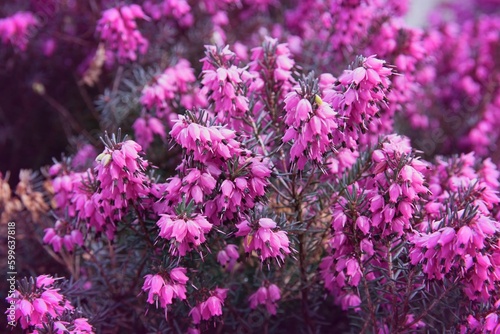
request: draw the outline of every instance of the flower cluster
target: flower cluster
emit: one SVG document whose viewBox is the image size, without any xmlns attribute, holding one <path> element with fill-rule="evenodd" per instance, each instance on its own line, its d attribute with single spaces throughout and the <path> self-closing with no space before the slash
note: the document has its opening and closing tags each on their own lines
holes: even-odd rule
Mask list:
<svg viewBox="0 0 500 334">
<path fill-rule="evenodd" d="M 108 9 L 103 12 L 96 29 L 100 33 L 101 39 L 105 42 L 108 49 L 114 52 L 115 57 L 119 62 L 134 61 L 137 59 L 137 53 L 146 54 L 149 45 L 148 41 L 143 36 L 137 28 L 136 19 L 148 19 L 139 5 L 133 4 L 132 5 L 113 8 Z"/>
<path fill-rule="evenodd" d="M 29 12 L 18 12 L 13 15 L 5 18 L 0 19 L 0 38 L 4 44 L 11 43 L 13 46 L 21 51 L 26 51 L 30 35 L 32 29 L 38 25 L 38 21 L 36 17 L 33 13 Z"/>
<path fill-rule="evenodd" d="M 172 240 L 170 251 L 174 255 L 178 254 L 183 257 L 189 251 L 194 248 L 196 248 L 206 241 L 205 234 L 209 233 L 212 228 L 212 224 L 210 224 L 204 216 L 197 214 L 193 216 L 189 217 L 185 215 L 181 216 L 163 214 L 157 223 L 157 224 L 160 229 L 159 236 L 168 240 Z"/>
<path fill-rule="evenodd" d="M 268 185 L 271 172 L 265 159 L 258 156 L 252 157 L 252 153 L 243 147 L 235 131 L 219 126 L 208 126 L 204 125 L 207 121 L 201 113 L 197 119 L 194 114 L 189 114 L 188 117 L 180 116 L 178 121 L 174 125 L 170 134 L 175 142 L 181 146 L 186 152 L 186 159 L 178 167 L 179 175 L 173 177 L 166 188 L 167 193 L 165 197 L 173 204 L 180 203 L 179 192 L 185 195 L 185 200 L 188 202 L 192 200 L 196 203 L 204 203 L 204 214 L 212 224 L 218 225 L 227 220 L 238 219 L 238 215 L 254 207 L 256 202 L 265 195 L 265 190 Z"/>
<path fill-rule="evenodd" d="M 224 179 L 221 174 L 219 178 L 221 181 L 219 190 L 212 199 L 207 202 L 205 209 L 205 213 L 217 225 L 227 220 L 238 220 L 242 214 L 255 207 L 256 203 L 263 201 L 264 197 L 271 173 L 266 160 L 258 157 L 252 158 L 244 155 L 239 158 L 230 160 L 227 165 L 228 169 L 223 171 L 226 176 Z"/>
<path fill-rule="evenodd" d="M 136 120 L 132 126 L 134 130 L 136 140 L 139 145 L 145 150 L 150 146 L 153 141 L 154 135 L 158 135 L 162 140 L 166 140 L 166 135 L 164 126 L 159 119 L 146 115 L 145 117 L 141 117 Z"/>
<path fill-rule="evenodd" d="M 193 25 L 194 18 L 191 12 L 191 8 L 189 4 L 186 0 L 162 0 L 158 3 L 154 1 L 146 1 L 143 6 L 145 11 L 151 18 L 155 20 L 159 20 L 164 17 L 167 17 L 172 19 L 182 27 L 189 27 Z"/>
<path fill-rule="evenodd" d="M 145 174 L 145 171 L 149 164 L 138 155 L 142 149 L 140 145 L 130 139 L 119 143 L 114 140 L 108 140 L 106 149 L 96 158 L 97 164 L 95 168 L 96 174 L 96 179 L 99 185 L 97 192 L 93 195 L 93 199 L 100 211 L 114 223 L 115 220 L 121 219 L 123 210 L 127 208 L 129 200 L 137 201 L 148 194 L 149 180 Z"/>
<path fill-rule="evenodd" d="M 227 289 L 217 288 L 210 292 L 210 296 L 204 301 L 198 304 L 192 308 L 189 314 L 192 318 L 193 324 L 200 324 L 201 320 L 208 320 L 213 317 L 222 316 L 222 309 L 225 300 L 227 296 Z"/>
<path fill-rule="evenodd" d="M 266 37 L 261 46 L 252 49 L 249 66 L 249 72 L 258 75 L 262 81 L 253 83 L 253 90 L 262 85 L 263 94 L 269 94 L 272 89 L 274 93 L 278 92 L 283 98 L 286 93 L 292 89 L 292 84 L 293 80 L 292 73 L 295 62 L 292 58 L 291 52 L 287 44 L 279 43 L 277 39 Z"/>
<path fill-rule="evenodd" d="M 188 117 L 180 115 L 178 120 L 172 128 L 170 135 L 176 143 L 192 155 L 194 160 L 206 164 L 210 161 L 219 159 L 226 160 L 238 155 L 242 151 L 240 148 L 241 144 L 236 139 L 236 131 L 220 126 L 204 126 L 193 117 L 195 116 Z"/>
<path fill-rule="evenodd" d="M 361 302 L 358 287 L 363 277 L 368 280 L 377 279 L 381 274 L 377 269 L 367 273 L 362 269 L 367 266 L 382 267 L 386 266 L 384 259 L 392 247 L 402 242 L 402 238 L 412 229 L 414 213 L 422 204 L 429 191 L 425 184 L 424 172 L 426 165 L 412 156 L 411 147 L 407 138 L 391 135 L 385 139 L 367 160 L 369 174 L 346 188 L 335 201 L 332 210 L 332 236 L 328 243 L 332 253 L 321 261 L 320 272 L 326 288 L 334 294 L 337 303 L 344 309 L 353 308 L 359 311 Z"/>
<path fill-rule="evenodd" d="M 420 199 L 430 192 L 426 186 L 423 173 L 426 169 L 426 164 L 411 156 L 411 147 L 407 139 L 396 136 L 389 136 L 381 148 L 374 151 L 371 157 L 374 163 L 373 170 L 373 178 L 367 186 L 370 190 L 366 197 L 370 204 L 370 224 L 378 228 L 382 237 L 387 237 L 395 234 L 399 237 L 411 228 L 411 220 L 419 203 Z"/>
<path fill-rule="evenodd" d="M 427 36 L 422 29 L 407 26 L 403 19 L 386 21 L 381 27 L 380 31 L 375 38 L 371 41 L 370 52 L 394 65 L 398 75 L 394 75 L 391 79 L 391 90 L 387 95 L 390 102 L 389 108 L 390 112 L 382 114 L 381 124 L 391 123 L 391 119 L 395 114 L 396 110 L 402 113 L 411 125 L 416 128 L 429 127 L 429 120 L 427 116 L 419 111 L 422 106 L 428 107 L 429 99 L 425 97 L 424 87 L 435 79 L 436 71 L 429 60 L 429 55 L 437 49 L 439 39 L 435 34 Z"/>
<path fill-rule="evenodd" d="M 220 265 L 224 267 L 229 271 L 233 270 L 232 269 L 235 265 L 239 257 L 239 254 L 237 246 L 233 244 L 228 244 L 225 248 L 219 251 L 217 255 L 217 260 Z"/>
<path fill-rule="evenodd" d="M 414 245 L 410 255 L 411 263 L 416 264 L 422 263 L 424 273 L 430 278 L 442 280 L 452 272 L 463 279 L 463 289 L 469 299 L 486 301 L 490 299 L 499 279 L 498 264 L 498 251 L 496 245 L 496 239 L 500 229 L 500 224 L 492 211 L 500 200 L 497 194 L 498 190 L 498 170 L 487 160 L 477 166 L 474 154 L 469 154 L 447 160 L 440 160 L 430 176 L 430 189 L 440 205 L 427 204 L 428 219 L 419 226 L 420 231 L 414 234 L 410 239 Z M 453 214 L 442 215 L 447 211 Z"/>
<path fill-rule="evenodd" d="M 133 209 L 137 211 L 145 210 L 145 204 L 139 203 L 149 195 L 150 181 L 144 171 L 150 164 L 140 157 L 141 146 L 132 140 L 117 142 L 115 137 L 111 139 L 106 137 L 106 148 L 96 159 L 95 167 L 81 172 L 74 171 L 70 163 L 56 163 L 48 170 L 53 178 L 51 182 L 54 193 L 54 207 L 61 217 L 67 217 L 56 224 L 54 228 L 49 228 L 45 230 L 44 242 L 51 244 L 57 253 L 63 245 L 70 251 L 74 250 L 74 245 L 83 245 L 81 229 L 84 226 L 97 232 L 105 232 L 108 239 L 113 239 L 117 221 L 121 219 L 129 207 L 129 201 L 138 201 Z"/>
<path fill-rule="evenodd" d="M 460 151 L 469 152 L 473 150 L 480 156 L 486 158 L 496 149 L 497 134 L 494 129 L 498 126 L 498 114 L 500 102 L 498 85 L 495 83 L 499 75 L 495 54 L 500 42 L 499 36 L 495 32 L 499 28 L 498 13 L 481 0 L 442 5 L 433 15 L 431 27 L 422 38 L 423 52 L 428 53 L 423 67 L 415 72 L 416 80 L 422 87 L 417 99 L 412 99 L 405 106 L 413 128 L 419 128 L 423 135 L 418 137 L 415 145 L 431 154 L 437 153 L 444 154 L 456 153 L 455 148 L 458 144 Z M 429 80 L 419 80 L 427 76 Z M 441 14 L 446 10 L 448 15 Z"/>
<path fill-rule="evenodd" d="M 92 228 L 97 232 L 105 232 L 108 237 L 112 238 L 114 231 L 114 225 L 109 223 L 104 214 L 99 209 L 99 203 L 95 200 L 99 197 L 94 195 L 98 189 L 96 179 L 93 170 L 89 169 L 84 172 L 77 172 L 69 170 L 65 167 L 56 174 L 52 181 L 52 185 L 54 190 L 55 208 L 60 215 L 67 215 L 69 223 L 66 228 L 70 227 L 77 226 L 81 223 L 86 224 L 88 228 Z M 51 167 L 60 167 L 59 162 Z M 72 221 L 76 218 L 76 222 Z"/>
<path fill-rule="evenodd" d="M 337 114 L 328 103 L 325 103 L 318 95 L 309 94 L 303 90 L 299 94 L 297 91 L 288 93 L 285 99 L 285 109 L 286 113 L 284 121 L 288 128 L 283 137 L 283 142 L 294 141 L 290 150 L 291 158 L 296 161 L 298 169 L 302 170 L 307 162 L 311 160 L 319 164 L 323 164 L 323 155 L 329 150 L 334 149 L 334 144 L 332 140 L 337 132 L 338 126 Z"/>
<path fill-rule="evenodd" d="M 334 85 L 324 90 L 324 95 L 323 100 L 331 105 L 332 108 L 339 113 L 340 118 L 345 121 L 341 125 L 344 134 L 343 143 L 350 148 L 356 148 L 358 143 L 367 144 L 373 144 L 380 133 L 387 133 L 392 130 L 392 125 L 386 123 L 382 124 L 376 120 L 380 115 L 381 109 L 387 108 L 387 101 L 386 92 L 391 84 L 389 79 L 394 71 L 386 65 L 385 61 L 375 58 L 375 56 L 358 57 L 349 70 L 345 70 L 334 84 Z M 378 130 L 380 125 L 386 127 L 382 131 Z M 367 137 L 362 135 L 368 133 Z"/>
<path fill-rule="evenodd" d="M 275 284 L 271 284 L 268 286 L 263 286 L 259 288 L 256 292 L 249 297 L 250 306 L 253 310 L 259 305 L 264 305 L 270 314 L 275 315 L 276 313 L 276 303 L 280 300 L 281 296 L 280 290 Z"/>
<path fill-rule="evenodd" d="M 48 331 L 54 333 L 85 334 L 93 334 L 94 332 L 91 326 L 86 318 L 78 318 L 78 316 L 70 312 L 66 311 L 63 315 L 55 319 L 49 316 L 47 321 L 43 323 L 36 325 L 34 330 L 30 333 L 35 334 L 43 334 Z"/>
<path fill-rule="evenodd" d="M 469 315 L 466 320 L 464 324 L 460 326 L 460 333 L 468 333 L 472 332 L 483 333 L 497 333 L 500 329 L 499 316 L 498 312 L 492 312 L 483 317 L 473 316 L 475 315 Z"/>
<path fill-rule="evenodd" d="M 76 229 L 73 229 L 70 223 L 63 220 L 57 220 L 55 224 L 54 228 L 49 228 L 45 229 L 45 234 L 43 240 L 43 242 L 52 246 L 55 252 L 59 252 L 64 245 L 67 251 L 72 252 L 76 245 L 83 246 L 83 236 L 80 230 Z"/>
<path fill-rule="evenodd" d="M 289 247 L 290 242 L 285 231 L 279 230 L 275 221 L 268 218 L 260 218 L 257 223 L 251 224 L 248 220 L 244 220 L 237 225 L 238 230 L 235 236 L 241 236 L 245 237 L 243 243 L 246 253 L 250 254 L 255 251 L 262 262 L 269 258 L 275 258 L 278 263 L 280 259 L 283 262 L 286 255 L 292 253 Z"/>
<path fill-rule="evenodd" d="M 75 318 L 76 313 L 74 308 L 69 301 L 60 293 L 60 289 L 56 287 L 56 280 L 50 276 L 46 275 L 40 275 L 35 279 L 23 280 L 13 295 L 7 297 L 7 301 L 14 304 L 15 308 L 15 320 L 20 322 L 22 329 L 34 328 L 36 332 L 52 321 L 57 333 L 62 333 L 66 330 L 72 334 L 94 333 L 86 318 L 81 317 Z M 65 321 L 68 314 L 73 315 L 72 323 Z"/>
<path fill-rule="evenodd" d="M 176 298 L 180 300 L 186 300 L 186 284 L 189 279 L 186 275 L 186 269 L 182 267 L 176 267 L 168 271 L 153 275 L 149 274 L 144 277 L 145 279 L 142 289 L 143 291 L 148 293 L 147 303 L 156 304 L 157 308 L 160 301 L 160 306 L 165 309 L 165 316 L 167 316 L 167 307 L 173 303 L 173 299 Z"/>
<path fill-rule="evenodd" d="M 207 95 L 210 101 L 213 105 L 217 119 L 220 123 L 230 123 L 236 128 L 241 128 L 241 120 L 234 123 L 236 119 L 245 118 L 245 114 L 249 109 L 249 102 L 248 98 L 244 93 L 244 89 L 248 85 L 246 84 L 251 78 L 251 74 L 243 68 L 237 67 L 234 63 L 236 55 L 227 49 L 214 48 L 208 45 L 205 52 L 206 56 L 203 60 L 203 77 L 201 81 L 204 88 L 208 90 Z"/>
<path fill-rule="evenodd" d="M 196 79 L 190 64 L 186 59 L 180 59 L 175 66 L 169 67 L 161 74 L 154 77 L 152 82 L 146 85 L 142 90 L 141 103 L 149 114 L 151 113 L 171 126 L 177 118 L 177 112 L 183 112 L 182 108 L 191 109 L 195 107 L 202 107 L 206 105 L 204 93 L 195 88 L 193 84 Z M 136 132 L 136 136 L 142 137 L 139 130 L 135 125 L 134 129 Z M 157 129 L 155 132 L 161 136 Z"/>
</svg>

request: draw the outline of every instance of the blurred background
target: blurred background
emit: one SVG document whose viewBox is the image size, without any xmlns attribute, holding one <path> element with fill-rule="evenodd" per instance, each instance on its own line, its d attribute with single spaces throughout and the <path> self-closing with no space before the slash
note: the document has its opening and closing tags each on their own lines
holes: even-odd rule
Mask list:
<svg viewBox="0 0 500 334">
<path fill-rule="evenodd" d="M 445 1 L 441 0 L 412 0 L 410 3 L 410 8 L 408 13 L 406 17 L 406 20 L 409 25 L 417 27 L 418 26 L 424 26 L 426 22 L 428 16 L 431 10 L 439 3 Z"/>
</svg>

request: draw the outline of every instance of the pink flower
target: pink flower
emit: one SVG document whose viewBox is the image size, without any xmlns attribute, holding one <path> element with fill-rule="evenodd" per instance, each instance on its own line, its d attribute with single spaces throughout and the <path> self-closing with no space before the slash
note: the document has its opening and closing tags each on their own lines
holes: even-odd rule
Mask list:
<svg viewBox="0 0 500 334">
<path fill-rule="evenodd" d="M 346 294 L 346 295 L 342 297 L 341 304 L 342 309 L 344 310 L 353 309 L 358 312 L 361 310 L 359 306 L 361 305 L 361 300 L 358 295 L 354 294 Z"/>
<path fill-rule="evenodd" d="M 274 284 L 272 284 L 267 287 L 265 286 L 260 287 L 256 292 L 249 297 L 250 306 L 253 310 L 259 305 L 265 305 L 267 310 L 270 314 L 275 315 L 276 313 L 277 301 L 281 299 L 280 289 Z"/>
<path fill-rule="evenodd" d="M 216 289 L 210 292 L 211 296 L 203 302 L 197 305 L 191 309 L 190 314 L 193 320 L 193 324 L 199 324 L 201 320 L 208 320 L 213 317 L 222 315 L 222 308 L 225 300 L 227 296 L 227 289 L 216 288 Z"/>
<path fill-rule="evenodd" d="M 329 104 L 333 109 L 339 113 L 339 123 L 338 127 L 344 129 L 342 136 L 338 138 L 346 143 L 347 147 L 356 148 L 359 143 L 369 144 L 375 142 L 380 133 L 386 133 L 392 130 L 392 120 L 389 115 L 382 122 L 376 121 L 376 116 L 381 108 L 386 107 L 386 98 L 385 94 L 390 83 L 389 78 L 392 74 L 392 69 L 385 66 L 385 62 L 371 56 L 369 57 L 360 57 L 352 64 L 353 69 L 345 70 L 343 74 L 338 78 L 338 83 L 334 86 L 323 90 L 323 100 Z"/>
<path fill-rule="evenodd" d="M 194 20 L 189 3 L 185 0 L 162 0 L 157 4 L 152 1 L 146 1 L 144 4 L 144 9 L 154 20 L 158 20 L 164 17 L 171 19 L 177 23 L 182 27 L 188 27 L 192 26 Z"/>
<path fill-rule="evenodd" d="M 212 226 L 203 215 L 197 214 L 189 218 L 187 217 L 181 217 L 174 215 L 162 214 L 160 220 L 158 220 L 157 224 L 160 229 L 159 236 L 168 240 L 172 240 L 171 247 L 171 253 L 183 256 L 190 250 L 199 246 L 206 240 L 205 235 L 211 230 Z"/>
<path fill-rule="evenodd" d="M 166 309 L 168 305 L 172 304 L 174 298 L 181 300 L 186 299 L 186 284 L 189 278 L 185 275 L 187 271 L 184 267 L 176 267 L 165 273 L 153 275 L 149 274 L 144 277 L 145 279 L 142 289 L 143 291 L 148 292 L 148 303 L 152 304 L 156 303 L 156 307 L 158 307 L 158 301 L 160 302 L 160 306 Z"/>
<path fill-rule="evenodd" d="M 141 117 L 136 120 L 132 126 L 134 130 L 137 141 L 146 151 L 153 141 L 153 137 L 156 133 L 162 140 L 166 140 L 166 135 L 164 125 L 157 118 L 151 117 L 147 117 L 143 118 Z"/>
<path fill-rule="evenodd" d="M 0 38 L 4 44 L 10 43 L 16 48 L 22 51 L 26 51 L 27 48 L 30 30 L 39 24 L 37 18 L 30 12 L 18 12 L 13 15 L 2 19 L 0 19 Z"/>
<path fill-rule="evenodd" d="M 153 113 L 167 125 L 171 127 L 177 118 L 177 114 L 179 107 L 190 109 L 197 107 L 206 107 L 206 99 L 194 85 L 196 78 L 194 74 L 194 70 L 186 59 L 180 59 L 175 66 L 169 67 L 162 73 L 154 77 L 152 81 L 143 88 L 140 101 L 146 111 L 152 115 Z M 161 135 L 156 128 L 156 133 Z"/>
<path fill-rule="evenodd" d="M 266 82 L 280 87 L 280 93 L 283 97 L 291 90 L 293 81 L 292 74 L 292 70 L 295 63 L 292 57 L 290 50 L 286 44 L 279 44 L 277 39 L 273 39 L 269 37 L 265 37 L 265 39 L 261 46 L 252 49 L 251 60 L 249 67 L 250 73 L 258 73 L 258 77 L 256 81 L 250 85 L 250 90 L 255 91 L 261 91 L 264 95 L 266 91 L 263 91 L 264 85 L 259 85 L 258 82 Z"/>
<path fill-rule="evenodd" d="M 247 124 L 237 119 L 244 116 L 249 108 L 249 102 L 248 98 L 244 92 L 244 88 L 253 76 L 244 69 L 236 66 L 233 59 L 225 59 L 224 56 L 225 49 L 214 49 L 210 47 L 206 47 L 206 57 L 202 59 L 202 62 L 211 63 L 203 67 L 203 77 L 201 82 L 204 88 L 207 89 L 209 101 L 213 103 L 213 110 L 219 123 L 228 124 L 233 128 L 238 129 L 244 128 Z M 224 59 L 222 62 L 214 61 L 214 59 L 220 59 Z"/>
<path fill-rule="evenodd" d="M 228 272 L 229 270 L 230 272 L 236 263 L 239 257 L 238 248 L 236 245 L 232 244 L 228 244 L 225 248 L 218 252 L 217 256 L 217 260 L 223 267 L 227 268 Z"/>
<path fill-rule="evenodd" d="M 244 245 L 245 251 L 249 254 L 256 249 L 262 262 L 271 257 L 284 261 L 284 257 L 291 252 L 289 245 L 289 240 L 285 232 L 278 229 L 276 223 L 272 220 L 268 218 L 261 218 L 258 223 L 251 226 L 247 220 L 243 220 L 240 224 L 237 225 L 238 230 L 236 236 L 245 236 Z"/>
<path fill-rule="evenodd" d="M 92 326 L 88 323 L 88 319 L 84 318 L 78 318 L 74 320 L 74 334 L 87 333 L 93 333 L 93 331 Z"/>
<path fill-rule="evenodd" d="M 217 296 L 210 296 L 204 303 L 201 310 L 201 314 L 203 319 L 206 320 L 214 316 L 218 316 L 222 315 L 222 311 L 223 301 Z"/>
<path fill-rule="evenodd" d="M 98 22 L 96 30 L 101 33 L 101 38 L 109 49 L 114 52 L 116 58 L 122 63 L 128 60 L 133 61 L 137 60 L 137 52 L 145 54 L 148 48 L 148 42 L 137 29 L 136 19 L 148 19 L 139 5 L 133 4 L 129 6 L 123 6 L 115 8 L 111 8 L 104 11 L 101 18 Z"/>
<path fill-rule="evenodd" d="M 67 251 L 71 252 L 75 249 L 75 245 L 82 246 L 84 242 L 82 233 L 76 229 L 68 222 L 60 220 L 57 220 L 54 228 L 49 228 L 45 229 L 45 235 L 43 239 L 43 242 L 51 245 L 56 253 L 60 252 L 61 248 L 64 246 Z"/>
<path fill-rule="evenodd" d="M 22 328 L 26 329 L 31 326 L 34 327 L 40 326 L 48 321 L 49 318 L 57 318 L 68 312 L 72 312 L 75 308 L 66 300 L 64 296 L 59 293 L 59 289 L 54 287 L 55 280 L 51 276 L 41 275 L 36 278 L 36 285 L 23 282 L 26 286 L 32 287 L 32 291 L 17 290 L 12 294 L 7 297 L 7 301 L 15 306 L 15 320 L 20 322 Z"/>
<path fill-rule="evenodd" d="M 284 120 L 288 127 L 283 138 L 283 142 L 292 142 L 292 146 L 290 150 L 290 156 L 296 162 L 299 169 L 303 169 L 307 161 L 310 160 L 321 165 L 323 164 L 323 157 L 326 152 L 335 150 L 333 139 L 339 136 L 337 114 L 328 103 L 323 102 L 320 96 L 316 95 L 312 96 L 306 96 L 306 92 L 291 91 L 285 98 L 285 108 L 286 114 Z M 313 106 L 310 100 L 314 100 L 314 109 Z"/>
<path fill-rule="evenodd" d="M 356 224 L 359 229 L 365 234 L 367 234 L 369 231 L 370 227 L 370 223 L 368 218 L 364 216 L 361 216 L 356 219 Z"/>
<path fill-rule="evenodd" d="M 94 208 L 84 208 L 89 210 L 89 213 L 94 210 L 98 211 L 104 216 L 107 223 L 100 224 L 99 228 L 105 227 L 108 237 L 113 238 L 115 226 L 115 221 L 120 220 L 122 216 L 129 206 L 129 201 L 137 201 L 148 196 L 150 180 L 146 175 L 146 169 L 150 164 L 139 155 L 143 147 L 131 140 L 127 140 L 123 142 L 117 142 L 106 136 L 106 149 L 96 158 L 97 166 L 95 167 L 96 179 L 99 183 L 99 190 L 90 196 L 94 204 Z"/>
<path fill-rule="evenodd" d="M 207 162 L 211 158 L 219 158 L 227 160 L 236 155 L 240 152 L 240 144 L 235 139 L 236 135 L 234 131 L 218 126 L 204 126 L 191 119 L 184 116 L 179 116 L 179 118 L 172 127 L 170 134 L 177 144 L 193 154 L 195 160 L 203 163 Z"/>
</svg>

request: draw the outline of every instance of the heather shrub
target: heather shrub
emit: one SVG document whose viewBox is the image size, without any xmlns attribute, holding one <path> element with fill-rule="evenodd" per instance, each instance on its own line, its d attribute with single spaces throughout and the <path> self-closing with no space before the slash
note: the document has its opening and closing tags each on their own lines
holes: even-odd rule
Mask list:
<svg viewBox="0 0 500 334">
<path fill-rule="evenodd" d="M 6 296 L 8 328 L 31 333 L 338 333 L 500 333 L 500 253 L 498 124 L 499 81 L 497 60 L 500 43 L 500 2 L 480 0 L 450 3 L 437 8 L 424 28 L 408 27 L 403 18 L 408 6 L 406 1 L 377 0 L 223 1 L 156 0 L 136 1 L 32 1 L 0 5 L 0 61 L 8 64 L 4 72 L 29 78 L 32 97 L 55 110 L 66 136 L 68 150 L 38 171 L 23 170 L 13 192 L 7 172 L 0 174 L 1 226 L 20 248 L 23 243 L 41 243 L 44 252 L 16 255 L 5 237 L 9 264 L 3 272 L 15 272 L 15 289 Z M 50 258 L 57 266 L 32 263 Z"/>
</svg>

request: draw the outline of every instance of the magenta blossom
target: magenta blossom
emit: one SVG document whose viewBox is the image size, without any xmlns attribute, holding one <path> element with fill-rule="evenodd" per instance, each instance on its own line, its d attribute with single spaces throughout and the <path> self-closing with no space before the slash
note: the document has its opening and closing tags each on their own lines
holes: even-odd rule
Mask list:
<svg viewBox="0 0 500 334">
<path fill-rule="evenodd" d="M 205 235 L 211 230 L 212 226 L 203 215 L 197 214 L 191 217 L 162 214 L 157 224 L 160 229 L 159 236 L 172 241 L 170 250 L 172 254 L 178 254 L 183 257 L 186 253 L 194 248 L 196 248 L 206 241 Z"/>
<path fill-rule="evenodd" d="M 142 290 L 148 293 L 147 303 L 154 304 L 158 307 L 158 301 L 161 307 L 165 309 L 165 316 L 167 313 L 167 307 L 173 303 L 173 299 L 177 298 L 177 299 L 182 300 L 186 299 L 186 284 L 189 279 L 186 275 L 187 270 L 182 267 L 176 267 L 167 272 L 153 275 L 149 274 L 144 277 L 145 279 Z"/>
<path fill-rule="evenodd" d="M 279 301 L 281 297 L 280 289 L 274 284 L 267 286 L 263 286 L 259 288 L 256 292 L 249 297 L 250 307 L 254 309 L 259 305 L 264 305 L 270 314 L 275 315 L 276 313 L 277 301 Z"/>
<path fill-rule="evenodd" d="M 250 224 L 246 219 L 237 225 L 238 229 L 236 236 L 245 236 L 243 244 L 246 252 L 249 254 L 256 251 L 261 261 L 264 261 L 269 258 L 274 258 L 283 262 L 286 255 L 291 253 L 289 246 L 290 242 L 285 231 L 279 230 L 276 223 L 272 219 L 266 218 L 262 218 L 255 224 Z"/>
<path fill-rule="evenodd" d="M 222 308 L 225 300 L 227 296 L 227 289 L 217 288 L 210 292 L 211 296 L 201 303 L 192 308 L 190 312 L 191 317 L 194 324 L 199 324 L 201 320 L 208 320 L 213 317 L 221 316 L 223 312 Z"/>
</svg>

